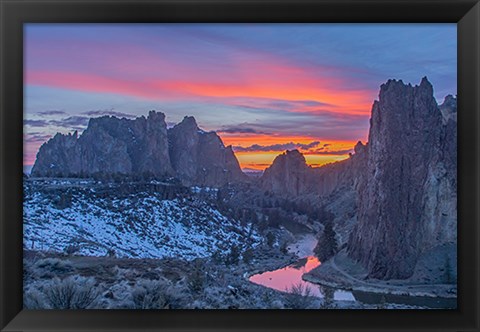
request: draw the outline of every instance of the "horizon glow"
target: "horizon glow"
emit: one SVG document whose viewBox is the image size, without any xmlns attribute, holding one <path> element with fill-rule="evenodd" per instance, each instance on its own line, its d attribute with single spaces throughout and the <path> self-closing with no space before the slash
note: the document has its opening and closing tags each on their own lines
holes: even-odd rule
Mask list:
<svg viewBox="0 0 480 332">
<path fill-rule="evenodd" d="M 392 78 L 416 85 L 425 75 L 433 85 L 437 102 L 441 103 L 447 94 L 457 94 L 457 51 L 456 24 L 57 24 L 29 23 L 24 28 L 24 168 L 32 167 L 39 147 L 56 133 L 83 132 L 90 117 L 112 115 L 132 118 L 147 114 L 152 109 L 164 112 L 169 126 L 179 122 L 187 115 L 193 115 L 202 129 L 216 131 L 227 146 L 232 144 L 242 170 L 263 170 L 286 148 L 297 148 L 304 154 L 308 164 L 315 167 L 347 158 L 357 141 L 366 142 L 371 108 L 381 84 Z"/>
</svg>

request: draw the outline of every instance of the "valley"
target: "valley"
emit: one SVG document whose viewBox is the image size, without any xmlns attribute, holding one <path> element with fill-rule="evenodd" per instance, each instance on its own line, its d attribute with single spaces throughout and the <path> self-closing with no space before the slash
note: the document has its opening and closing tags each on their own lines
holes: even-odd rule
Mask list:
<svg viewBox="0 0 480 332">
<path fill-rule="evenodd" d="M 157 309 L 202 308 L 369 309 L 456 308 L 457 271 L 456 264 L 457 222 L 456 99 L 449 95 L 441 106 L 436 104 L 431 83 L 425 77 L 417 87 L 391 79 L 381 86 L 378 100 L 373 103 L 368 143 L 356 143 L 348 159 L 318 167 L 307 165 L 304 155 L 299 150 L 288 150 L 278 155 L 261 176 L 243 174 L 232 146 L 225 146 L 217 133 L 201 130 L 192 116 L 167 129 L 164 113 L 154 112 L 134 120 L 109 116 L 91 119 L 83 134 L 58 134 L 41 146 L 31 174 L 24 174 L 24 274 L 25 306 L 29 308 L 58 308 L 66 305 L 57 301 L 51 290 L 76 289 L 75 297 L 92 299 L 77 304 L 83 308 L 153 308 Z"/>
</svg>

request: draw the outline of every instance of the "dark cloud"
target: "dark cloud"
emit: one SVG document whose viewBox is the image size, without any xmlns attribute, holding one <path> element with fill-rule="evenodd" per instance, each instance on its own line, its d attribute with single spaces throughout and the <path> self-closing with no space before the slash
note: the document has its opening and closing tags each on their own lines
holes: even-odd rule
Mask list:
<svg viewBox="0 0 480 332">
<path fill-rule="evenodd" d="M 233 126 L 231 127 L 224 127 L 220 129 L 216 131 L 220 133 L 241 134 L 266 134 L 266 135 L 270 134 L 250 127 Z"/>
<path fill-rule="evenodd" d="M 38 133 L 30 133 L 32 134 L 27 134 L 24 139 L 24 142 L 31 143 L 45 142 L 46 141 L 52 137 L 51 135 Z"/>
<path fill-rule="evenodd" d="M 62 115 L 67 113 L 61 110 L 45 110 L 47 111 L 41 111 L 36 113 L 43 116 L 58 115 Z"/>
<path fill-rule="evenodd" d="M 79 116 L 72 116 L 70 117 L 64 118 L 60 120 L 53 120 L 49 121 L 49 123 L 57 126 L 69 128 L 73 127 L 74 128 L 82 128 L 86 127 L 90 119 L 89 117 Z"/>
<path fill-rule="evenodd" d="M 304 153 L 304 154 L 311 155 L 344 155 L 353 152 L 353 149 L 338 150 L 334 150 L 326 151 L 323 149 L 315 149 L 317 150 L 312 150 Z"/>
<path fill-rule="evenodd" d="M 127 113 L 115 111 L 112 107 L 112 109 L 94 110 L 89 111 L 81 113 L 90 116 L 102 116 L 107 115 L 119 117 L 131 118 L 135 118 L 137 116 Z"/>
<path fill-rule="evenodd" d="M 254 152 L 260 151 L 264 152 L 271 151 L 281 151 L 298 149 L 307 150 L 316 147 L 321 143 L 318 141 L 314 141 L 308 144 L 296 143 L 292 142 L 283 144 L 265 145 L 261 145 L 255 144 L 248 147 L 236 146 L 232 149 L 237 152 Z"/>
<path fill-rule="evenodd" d="M 335 105 L 314 100 L 287 100 L 281 99 L 259 98 L 235 98 L 235 105 L 243 108 L 255 110 L 272 111 L 299 111 L 307 107 L 318 107 L 325 108 L 325 112 L 337 106 Z"/>
<path fill-rule="evenodd" d="M 40 120 L 24 119 L 24 125 L 34 127 L 46 127 L 49 125 L 49 121 L 44 120 Z"/>
<path fill-rule="evenodd" d="M 368 133 L 369 123 L 369 117 L 361 115 L 350 115 L 327 112 L 319 114 L 314 114 L 306 112 L 301 112 L 297 113 L 291 112 L 279 112 L 274 112 L 275 118 L 268 119 L 260 119 L 254 122 L 246 122 L 239 125 L 232 125 L 232 127 L 252 128 L 258 131 L 270 133 L 285 136 L 301 136 L 320 137 L 324 140 L 354 140 L 365 139 L 366 133 Z"/>
<path fill-rule="evenodd" d="M 294 109 L 300 107 L 316 107 L 314 106 L 323 107 L 334 107 L 334 105 L 313 100 L 298 100 L 294 101 L 282 100 L 272 100 L 265 103 L 268 105 L 272 107 L 286 109 L 290 109 L 288 110 Z"/>
</svg>

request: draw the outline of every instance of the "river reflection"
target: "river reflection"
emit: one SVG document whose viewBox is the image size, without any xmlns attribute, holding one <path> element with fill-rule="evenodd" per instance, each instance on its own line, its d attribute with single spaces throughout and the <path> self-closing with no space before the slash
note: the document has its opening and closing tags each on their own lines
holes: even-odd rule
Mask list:
<svg viewBox="0 0 480 332">
<path fill-rule="evenodd" d="M 293 285 L 301 284 L 304 288 L 309 287 L 311 291 L 311 295 L 323 298 L 346 301 L 358 301 L 366 304 L 381 305 L 388 303 L 393 303 L 416 306 L 427 308 L 456 308 L 456 298 L 434 298 L 372 293 L 368 292 L 353 291 L 353 292 L 321 286 L 302 280 L 302 275 L 310 271 L 322 263 L 313 254 L 313 250 L 317 242 L 316 238 L 312 235 L 308 234 L 299 239 L 288 248 L 291 253 L 295 253 L 299 257 L 305 257 L 297 262 L 283 268 L 254 275 L 248 279 L 252 282 L 267 287 L 281 291 L 289 291 Z"/>
<path fill-rule="evenodd" d="M 325 292 L 325 287 L 302 280 L 302 275 L 308 272 L 321 264 L 315 256 L 309 256 L 305 259 L 301 260 L 297 263 L 277 270 L 264 272 L 264 273 L 254 275 L 249 278 L 251 282 L 281 291 L 287 291 L 294 285 L 302 284 L 305 287 L 309 287 L 313 296 L 322 297 L 323 299 Z M 336 300 L 354 301 L 355 299 L 351 292 L 340 290 L 335 290 L 332 297 Z"/>
<path fill-rule="evenodd" d="M 248 279 L 252 282 L 267 287 L 281 291 L 288 291 L 294 285 L 302 284 L 305 287 L 309 287 L 313 296 L 322 297 L 326 294 L 331 295 L 333 290 L 333 299 L 337 300 L 354 301 L 355 299 L 352 293 L 347 291 L 331 289 L 302 280 L 302 275 L 310 271 L 322 263 L 313 254 L 313 250 L 317 242 L 316 238 L 313 235 L 309 234 L 299 239 L 294 245 L 289 246 L 289 251 L 296 254 L 300 257 L 305 257 L 296 263 L 283 268 L 254 275 Z"/>
</svg>

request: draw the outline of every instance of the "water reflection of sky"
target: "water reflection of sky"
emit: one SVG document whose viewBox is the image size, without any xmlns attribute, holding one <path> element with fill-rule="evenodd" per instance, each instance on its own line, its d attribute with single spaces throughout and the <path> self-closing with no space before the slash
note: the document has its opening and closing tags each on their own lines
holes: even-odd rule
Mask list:
<svg viewBox="0 0 480 332">
<path fill-rule="evenodd" d="M 394 303 L 431 308 L 442 308 L 453 309 L 457 307 L 456 298 L 438 298 L 420 297 L 373 293 L 356 291 L 353 292 L 324 287 L 302 280 L 302 275 L 310 271 L 322 263 L 313 255 L 313 250 L 317 243 L 315 236 L 308 234 L 299 239 L 288 247 L 289 252 L 296 254 L 299 257 L 305 257 L 305 259 L 283 268 L 254 275 L 248 279 L 252 282 L 267 287 L 281 291 L 287 291 L 291 289 L 292 285 L 297 285 L 300 283 L 304 288 L 309 287 L 312 295 L 322 298 L 326 296 L 331 297 L 335 300 L 350 301 L 357 301 L 369 304 Z"/>
<path fill-rule="evenodd" d="M 301 257 L 306 257 L 305 262 L 296 263 L 286 267 L 272 271 L 268 271 L 263 273 L 254 275 L 249 278 L 251 282 L 281 291 L 288 291 L 294 285 L 302 284 L 303 287 L 309 287 L 312 295 L 319 297 L 324 297 L 322 291 L 324 287 L 302 280 L 302 275 L 312 270 L 321 264 L 319 260 L 313 254 L 313 249 L 316 245 L 317 241 L 313 235 L 307 235 L 294 244 L 289 247 L 290 251 L 295 253 Z M 332 297 L 336 300 L 355 301 L 355 298 L 351 292 L 340 290 L 335 290 Z"/>
<path fill-rule="evenodd" d="M 302 280 L 302 275 L 308 272 L 321 264 L 315 256 L 308 256 L 304 265 L 300 265 L 294 264 L 280 269 L 251 276 L 249 280 L 254 283 L 258 284 L 281 291 L 288 291 L 293 285 L 297 285 L 300 283 L 305 287 L 309 287 L 311 290 L 311 294 L 318 297 L 323 297 L 322 286 L 321 286 Z M 335 290 L 334 295 L 335 300 L 355 301 L 355 299 L 351 292 L 340 290 Z"/>
</svg>

